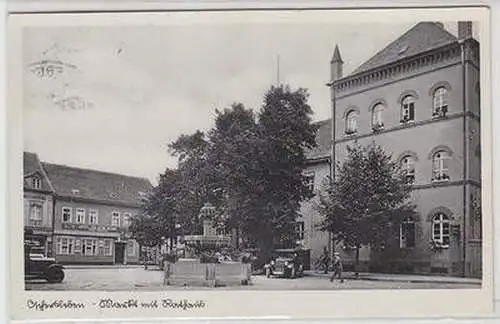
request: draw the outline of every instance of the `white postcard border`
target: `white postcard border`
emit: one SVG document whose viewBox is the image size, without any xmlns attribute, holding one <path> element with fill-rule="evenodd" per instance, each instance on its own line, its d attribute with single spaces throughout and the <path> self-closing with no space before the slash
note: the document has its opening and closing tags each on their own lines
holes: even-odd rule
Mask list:
<svg viewBox="0 0 500 324">
<path fill-rule="evenodd" d="M 21 71 L 22 39 L 22 28 L 28 26 L 71 26 L 82 25 L 105 26 L 155 24 L 229 23 L 241 22 L 256 23 L 274 22 L 281 23 L 335 22 L 339 24 L 357 21 L 390 22 L 414 20 L 445 21 L 467 20 L 480 21 L 481 49 L 481 106 L 483 237 L 483 289 L 457 290 L 384 290 L 284 291 L 178 291 L 144 292 L 34 291 L 24 291 L 22 251 L 23 245 L 23 230 L 22 217 L 9 217 L 10 305 L 13 319 L 109 318 L 152 317 L 212 318 L 231 317 L 236 318 L 270 316 L 281 318 L 354 318 L 437 317 L 479 316 L 491 313 L 493 304 L 492 253 L 492 162 L 492 145 L 490 75 L 490 54 L 489 13 L 486 8 L 448 9 L 420 9 L 378 10 L 376 15 L 370 10 L 341 11 L 241 12 L 140 13 L 23 15 L 8 17 L 8 106 L 7 110 L 8 144 L 8 215 L 22 215 L 22 151 L 23 143 L 22 120 L 22 75 Z M 92 304 L 105 297 L 121 300 L 137 298 L 144 301 L 164 298 L 198 300 L 205 300 L 206 308 L 189 310 L 160 310 L 141 309 L 101 310 Z M 65 310 L 35 311 L 26 307 L 28 299 L 39 300 L 71 300 L 87 304 L 86 310 Z"/>
</svg>

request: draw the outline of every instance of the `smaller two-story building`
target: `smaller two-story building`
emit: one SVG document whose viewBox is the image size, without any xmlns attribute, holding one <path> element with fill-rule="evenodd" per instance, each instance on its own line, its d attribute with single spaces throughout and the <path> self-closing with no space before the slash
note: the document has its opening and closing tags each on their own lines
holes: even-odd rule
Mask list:
<svg viewBox="0 0 500 324">
<path fill-rule="evenodd" d="M 84 264 L 127 264 L 139 262 L 140 247 L 136 241 L 130 238 L 128 228 L 131 218 L 139 213 L 141 200 L 152 187 L 148 179 L 48 163 L 42 163 L 43 168 L 51 181 L 54 191 L 53 230 L 53 248 L 56 261 L 61 263 Z"/>
<path fill-rule="evenodd" d="M 33 153 L 24 152 L 23 159 L 23 164 L 24 218 L 24 230 L 27 234 L 25 239 L 34 244 L 44 251 L 45 254 L 50 256 L 52 253 L 52 234 L 53 224 L 52 220 L 53 206 L 53 199 L 54 189 L 37 155 Z"/>
</svg>

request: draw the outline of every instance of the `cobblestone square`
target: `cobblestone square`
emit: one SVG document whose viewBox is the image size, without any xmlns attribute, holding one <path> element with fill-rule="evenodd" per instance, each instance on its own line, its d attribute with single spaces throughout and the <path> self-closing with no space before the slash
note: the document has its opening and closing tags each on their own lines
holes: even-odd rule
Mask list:
<svg viewBox="0 0 500 324">
<path fill-rule="evenodd" d="M 65 270 L 66 276 L 63 282 L 59 284 L 50 284 L 43 281 L 31 281 L 26 283 L 26 290 L 53 290 L 72 291 L 85 290 L 114 291 L 145 291 L 211 289 L 215 288 L 185 287 L 163 286 L 163 272 L 153 269 L 146 270 L 140 267 L 115 268 L 117 267 L 101 268 L 85 267 L 87 268 L 69 268 Z M 248 286 L 226 287 L 218 287 L 217 290 L 331 290 L 354 289 L 451 289 L 481 288 L 480 286 L 472 283 L 412 282 L 393 281 L 353 280 L 348 279 L 341 283 L 337 281 L 332 283 L 326 277 L 316 276 L 307 276 L 295 279 L 273 278 L 267 278 L 263 276 L 252 276 L 252 284 Z"/>
</svg>

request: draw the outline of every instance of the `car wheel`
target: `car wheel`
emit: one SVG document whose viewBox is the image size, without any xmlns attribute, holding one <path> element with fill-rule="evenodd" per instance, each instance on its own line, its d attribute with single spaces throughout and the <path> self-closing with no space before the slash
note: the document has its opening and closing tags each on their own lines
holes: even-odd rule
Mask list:
<svg viewBox="0 0 500 324">
<path fill-rule="evenodd" d="M 46 278 L 49 283 L 59 283 L 63 281 L 65 275 L 63 270 L 61 269 L 54 269 L 48 271 Z"/>
<path fill-rule="evenodd" d="M 266 268 L 266 269 L 265 273 L 267 278 L 270 278 L 271 274 L 271 269 L 270 268 Z"/>
</svg>

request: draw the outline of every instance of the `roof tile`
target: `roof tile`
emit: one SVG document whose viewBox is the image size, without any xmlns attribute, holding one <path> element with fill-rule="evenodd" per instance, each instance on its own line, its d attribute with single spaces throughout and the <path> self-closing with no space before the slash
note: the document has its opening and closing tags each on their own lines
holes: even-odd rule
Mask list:
<svg viewBox="0 0 500 324">
<path fill-rule="evenodd" d="M 394 62 L 398 60 L 416 55 L 457 41 L 456 37 L 447 31 L 436 22 L 420 22 L 376 54 L 352 72 L 351 75 L 357 74 L 363 72 Z"/>
<path fill-rule="evenodd" d="M 54 164 L 46 163 L 42 163 L 55 189 L 56 193 L 61 196 L 72 196 L 81 198 L 138 205 L 142 198 L 142 192 L 148 192 L 152 189 L 152 185 L 147 178 L 134 177 L 118 174 Z"/>
</svg>

